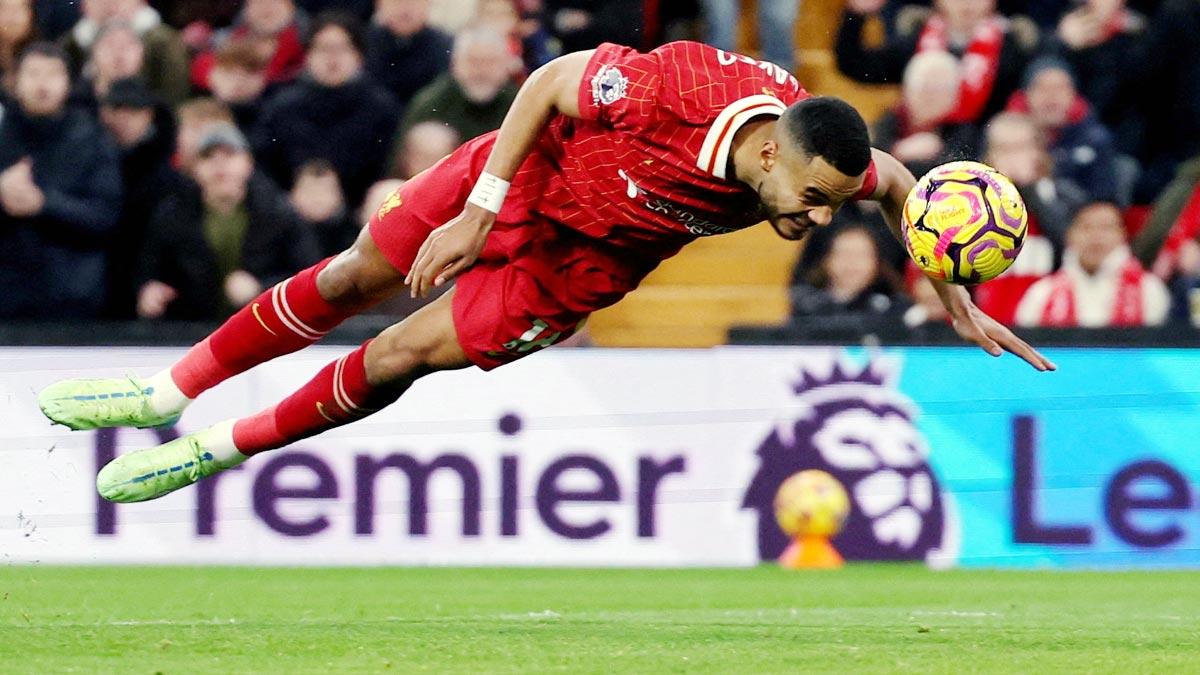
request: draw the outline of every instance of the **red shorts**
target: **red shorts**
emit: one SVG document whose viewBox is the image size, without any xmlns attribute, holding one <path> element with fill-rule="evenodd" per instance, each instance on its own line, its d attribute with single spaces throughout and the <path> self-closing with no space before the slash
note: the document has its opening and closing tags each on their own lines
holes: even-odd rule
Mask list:
<svg viewBox="0 0 1200 675">
<path fill-rule="evenodd" d="M 536 181 L 528 178 L 532 172 L 525 170 L 513 185 L 477 263 L 457 278 L 452 304 L 454 325 L 461 346 L 472 363 L 489 370 L 561 341 L 575 333 L 590 313 L 613 304 L 636 286 L 655 264 L 587 237 L 530 211 L 529 205 L 536 197 Z M 369 225 L 372 238 L 385 257 L 402 273 L 408 273 L 419 249 L 431 231 L 460 214 L 496 140 L 494 132 L 472 140 L 428 170 L 406 182 L 373 216 Z"/>
</svg>

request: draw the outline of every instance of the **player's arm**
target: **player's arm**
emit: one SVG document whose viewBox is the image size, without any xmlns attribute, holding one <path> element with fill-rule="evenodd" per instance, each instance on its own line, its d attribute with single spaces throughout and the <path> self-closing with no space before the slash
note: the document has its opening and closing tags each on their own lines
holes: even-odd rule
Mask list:
<svg viewBox="0 0 1200 675">
<path fill-rule="evenodd" d="M 413 297 L 424 296 L 433 288 L 447 283 L 476 261 L 499 211 L 510 182 L 522 163 L 532 150 L 541 132 L 555 115 L 580 116 L 578 98 L 581 85 L 592 51 L 583 51 L 562 56 L 537 69 L 522 86 L 506 116 L 483 172 L 462 213 L 458 217 L 432 232 L 420 249 L 406 280 L 410 284 Z"/>
<path fill-rule="evenodd" d="M 1055 370 L 1055 365 L 1007 328 L 984 313 L 973 303 L 965 286 L 930 279 L 950 315 L 956 332 L 966 340 L 981 347 L 994 356 L 1000 356 L 1004 350 L 1019 356 L 1040 371 Z M 904 203 L 916 180 L 904 165 L 886 152 L 873 148 L 873 159 L 878 178 L 878 185 L 871 199 L 879 202 L 886 222 L 896 237 L 902 241 L 901 218 Z"/>
</svg>

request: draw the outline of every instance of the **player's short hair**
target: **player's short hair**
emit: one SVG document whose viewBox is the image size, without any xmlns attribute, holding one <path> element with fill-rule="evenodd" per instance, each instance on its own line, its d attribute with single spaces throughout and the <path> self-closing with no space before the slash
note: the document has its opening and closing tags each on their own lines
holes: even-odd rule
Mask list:
<svg viewBox="0 0 1200 675">
<path fill-rule="evenodd" d="M 793 104 L 784 111 L 781 121 L 793 141 L 810 157 L 821 157 L 839 171 L 848 176 L 857 176 L 866 171 L 871 160 L 871 151 L 869 135 L 866 123 L 856 109 L 839 98 L 822 96 L 809 98 Z"/>
</svg>

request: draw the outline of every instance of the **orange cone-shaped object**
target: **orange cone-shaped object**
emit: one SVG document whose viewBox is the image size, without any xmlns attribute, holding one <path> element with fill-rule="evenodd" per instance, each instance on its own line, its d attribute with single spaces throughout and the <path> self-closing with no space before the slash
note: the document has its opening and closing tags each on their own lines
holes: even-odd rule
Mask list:
<svg viewBox="0 0 1200 675">
<path fill-rule="evenodd" d="M 783 567 L 791 569 L 836 569 L 844 566 L 844 560 L 826 537 L 818 536 L 804 535 L 796 538 L 780 556 L 778 562 Z"/>
</svg>

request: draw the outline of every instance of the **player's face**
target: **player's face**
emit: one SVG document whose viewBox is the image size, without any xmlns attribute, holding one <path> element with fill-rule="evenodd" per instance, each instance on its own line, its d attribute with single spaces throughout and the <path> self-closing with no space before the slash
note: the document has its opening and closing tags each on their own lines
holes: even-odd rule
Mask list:
<svg viewBox="0 0 1200 675">
<path fill-rule="evenodd" d="M 769 148 L 764 148 L 763 159 L 764 179 L 757 189 L 766 218 L 781 237 L 790 240 L 802 240 L 812 227 L 828 225 L 832 220 L 833 214 L 861 188 L 863 177 L 844 175 L 821 157 L 808 157 L 798 149 L 791 149 L 789 141 L 782 139 L 767 143 L 775 148 L 773 154 Z"/>
</svg>

